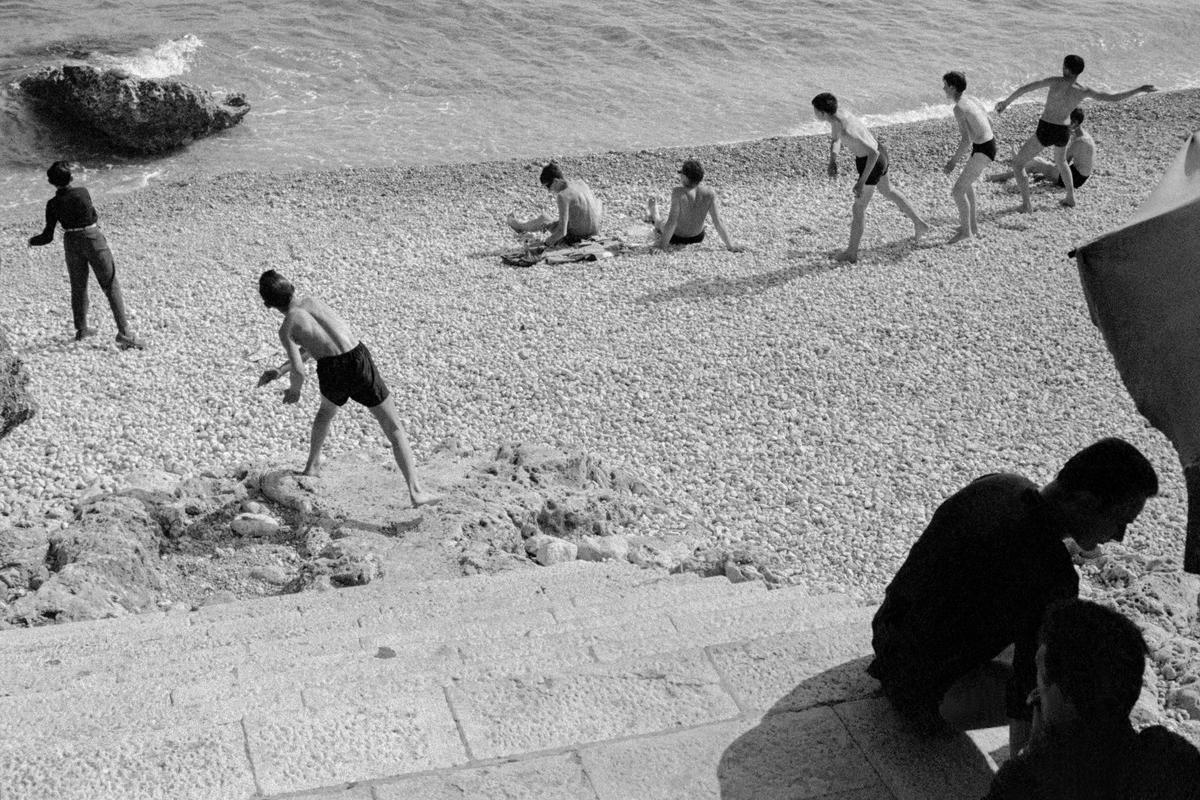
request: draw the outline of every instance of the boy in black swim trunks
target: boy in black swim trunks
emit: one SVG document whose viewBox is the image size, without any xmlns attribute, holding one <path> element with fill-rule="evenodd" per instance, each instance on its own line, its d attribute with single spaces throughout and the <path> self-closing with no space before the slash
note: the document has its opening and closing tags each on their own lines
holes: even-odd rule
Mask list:
<svg viewBox="0 0 1200 800">
<path fill-rule="evenodd" d="M 967 82 L 964 74 L 956 70 L 943 74 L 943 90 L 947 98 L 954 103 L 954 112 L 961 134 L 958 149 L 945 166 L 944 171 L 948 176 L 969 149 L 971 154 L 950 192 L 958 208 L 960 225 L 958 231 L 947 243 L 953 244 L 978 234 L 975 184 L 986 165 L 996 160 L 997 146 L 986 110 L 979 100 L 965 93 Z"/>
<path fill-rule="evenodd" d="M 844 110 L 839 111 L 837 98 L 829 93 L 820 93 L 811 100 L 815 118 L 829 124 L 832 131 L 828 172 L 831 178 L 837 175 L 837 155 L 843 141 L 854 155 L 859 177 L 853 188 L 854 200 L 850 239 L 846 250 L 836 256 L 837 261 L 857 262 L 859 245 L 864 228 L 866 210 L 877 186 L 880 193 L 892 202 L 913 222 L 915 230 L 914 240 L 918 242 L 930 228 L 903 196 L 891 187 L 888 175 L 890 165 L 887 152 L 861 120 Z"/>
<path fill-rule="evenodd" d="M 671 246 L 702 243 L 705 235 L 705 219 L 711 217 L 714 226 L 726 247 L 730 252 L 740 252 L 744 248 L 733 243 L 719 215 L 719 202 L 715 191 L 709 186 L 700 186 L 705 174 L 700 161 L 689 159 L 684 161 L 679 171 L 681 185 L 673 188 L 669 216 L 664 221 L 655 198 L 648 199 L 646 221 L 652 224 L 658 237 L 657 245 L 664 250 L 669 250 Z"/>
<path fill-rule="evenodd" d="M 416 507 L 436 501 L 436 496 L 423 490 L 415 470 L 405 431 L 386 385 L 376 371 L 370 352 L 353 334 L 344 321 L 322 301 L 311 297 L 295 298 L 293 285 L 275 270 L 267 270 L 260 275 L 259 290 L 264 303 L 285 315 L 278 334 L 289 358 L 280 368 L 266 370 L 257 382 L 260 387 L 290 372 L 290 387 L 282 394 L 285 405 L 298 402 L 305 377 L 303 359 L 316 357 L 321 404 L 313 423 L 309 455 L 303 475 L 319 476 L 322 446 L 332 421 L 339 408 L 350 398 L 367 407 L 378 422 L 392 447 L 394 458 L 406 481 L 412 505 Z"/>
<path fill-rule="evenodd" d="M 1085 116 L 1082 109 L 1077 108 L 1071 112 L 1070 141 L 1066 148 L 1066 159 L 1072 178 L 1073 188 L 1077 189 L 1083 186 L 1092 174 L 1096 147 L 1094 139 L 1082 126 Z M 1026 166 L 1026 172 L 1038 180 L 1051 181 L 1056 187 L 1065 188 L 1056 163 L 1039 157 L 1032 160 Z M 1009 171 L 989 176 L 988 181 L 1003 182 L 1015 176 L 1013 172 Z"/>
<path fill-rule="evenodd" d="M 1082 86 L 1077 81 L 1085 66 L 1082 57 L 1072 54 L 1064 58 L 1061 77 L 1050 77 L 1020 86 L 996 105 L 996 111 L 1002 114 L 1015 99 L 1028 92 L 1046 88 L 1048 92 L 1043 112 L 1035 133 L 1028 139 L 1014 158 L 1012 164 L 1015 179 L 1022 196 L 1021 212 L 1032 212 L 1028 181 L 1025 166 L 1045 147 L 1054 147 L 1055 162 L 1060 175 L 1070 174 L 1065 151 L 1071 136 L 1069 124 L 1070 113 L 1084 100 L 1089 98 L 1109 102 L 1121 101 L 1142 93 L 1154 92 L 1157 88 L 1148 84 L 1121 93 L 1104 93 Z M 1066 186 L 1066 196 L 1060 203 L 1068 208 L 1075 205 L 1074 186 Z"/>
</svg>

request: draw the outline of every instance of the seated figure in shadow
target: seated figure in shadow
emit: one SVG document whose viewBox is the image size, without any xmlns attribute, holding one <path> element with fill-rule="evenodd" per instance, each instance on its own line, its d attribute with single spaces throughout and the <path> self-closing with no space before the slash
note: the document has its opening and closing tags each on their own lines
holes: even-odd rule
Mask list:
<svg viewBox="0 0 1200 800">
<path fill-rule="evenodd" d="M 1031 739 L 1024 751 L 1005 763 L 996 775 L 985 800 L 1034 800 L 1041 797 L 1057 800 L 1191 800 L 1200 797 L 1200 752 L 1183 738 L 1158 725 L 1135 732 L 1128 718 L 1140 694 L 1147 647 L 1138 627 L 1119 613 L 1091 602 L 1070 599 L 1051 606 L 1044 619 L 1036 652 L 1036 686 L 1028 698 L 1033 720 Z"/>
<path fill-rule="evenodd" d="M 1013 647 L 1012 669 L 1003 692 L 1005 715 L 1009 722 L 1011 753 L 1019 752 L 1029 737 L 1031 711 L 1024 701 L 1035 686 L 1037 634 L 1046 609 L 1056 601 L 1078 596 L 1078 577 L 1064 540 L 1071 538 L 1080 549 L 1090 551 L 1107 541 L 1124 539 L 1125 530 L 1159 488 L 1153 465 L 1133 446 L 1118 438 L 1100 440 L 1072 456 L 1052 481 L 1041 488 L 1018 474 L 993 473 L 976 479 L 941 504 L 887 588 L 885 598 L 872 622 L 874 658 L 868 669 L 898 712 L 920 730 L 936 734 L 969 714 L 961 698 L 983 703 L 982 694 L 970 687 L 1003 651 Z"/>
</svg>

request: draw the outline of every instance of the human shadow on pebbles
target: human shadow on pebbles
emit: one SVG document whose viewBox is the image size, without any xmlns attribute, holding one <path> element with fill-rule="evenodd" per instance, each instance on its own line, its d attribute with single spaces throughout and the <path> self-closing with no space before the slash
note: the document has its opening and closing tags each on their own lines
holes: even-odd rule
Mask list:
<svg viewBox="0 0 1200 800">
<path fill-rule="evenodd" d="M 736 297 L 757 294 L 808 276 L 837 269 L 852 267 L 854 265 L 835 261 L 827 255 L 815 255 L 810 251 L 802 253 L 789 253 L 789 258 L 806 258 L 811 260 L 769 272 L 733 277 L 719 276 L 693 279 L 682 284 L 651 292 L 635 300 L 635 305 L 646 306 L 663 303 L 721 297 Z"/>
</svg>

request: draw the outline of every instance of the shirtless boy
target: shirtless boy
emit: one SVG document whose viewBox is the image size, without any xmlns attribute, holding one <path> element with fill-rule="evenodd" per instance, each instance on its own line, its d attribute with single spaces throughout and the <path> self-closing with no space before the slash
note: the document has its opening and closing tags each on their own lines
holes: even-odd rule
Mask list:
<svg viewBox="0 0 1200 800">
<path fill-rule="evenodd" d="M 549 247 L 561 243 L 569 245 L 599 233 L 603 205 L 592 193 L 587 183 L 578 179 L 567 181 L 557 163 L 549 162 L 542 170 L 539 177 L 540 184 L 557 197 L 558 217 L 555 221 L 544 214 L 525 221 L 518 221 L 511 212 L 506 218 L 506 222 L 517 232 L 550 232 L 544 244 Z"/>
<path fill-rule="evenodd" d="M 996 159 L 997 145 L 984 105 L 976 98 L 966 94 L 966 79 L 962 72 L 953 71 L 943 74 L 943 90 L 947 98 L 954 103 L 953 111 L 961 133 L 958 149 L 945 166 L 944 171 L 948 176 L 969 150 L 971 154 L 950 191 L 958 209 L 960 226 L 958 230 L 948 243 L 953 244 L 978 234 L 976 195 L 974 185 L 987 165 Z"/>
<path fill-rule="evenodd" d="M 1078 189 L 1086 183 L 1093 171 L 1096 146 L 1091 134 L 1081 126 L 1086 116 L 1081 108 L 1076 108 L 1071 113 L 1071 137 L 1066 149 L 1066 159 L 1072 178 L 1073 188 Z M 1052 182 L 1059 187 L 1066 187 L 1056 163 L 1040 157 L 1034 159 L 1026 165 L 1026 172 L 1040 179 Z M 1012 170 L 988 176 L 987 181 L 1002 182 L 1014 177 Z"/>
<path fill-rule="evenodd" d="M 1026 93 L 1044 88 L 1048 90 L 1044 108 L 1035 133 L 1027 140 L 1014 158 L 1012 164 L 1015 179 L 1022 196 L 1021 212 L 1031 212 L 1028 178 L 1025 172 L 1026 165 L 1045 147 L 1054 147 L 1055 163 L 1061 176 L 1070 174 L 1065 151 L 1070 139 L 1069 115 L 1085 98 L 1117 103 L 1141 93 L 1155 92 L 1157 88 L 1148 84 L 1124 92 L 1114 93 L 1100 92 L 1080 85 L 1077 80 L 1085 65 L 1081 56 L 1071 54 L 1064 58 L 1061 77 L 1050 77 L 1020 86 L 996 105 L 996 111 L 1002 113 L 1017 98 Z M 1066 185 L 1066 196 L 1061 202 L 1062 206 L 1075 207 L 1074 185 Z"/>
<path fill-rule="evenodd" d="M 880 193 L 896 205 L 914 224 L 916 242 L 920 240 L 930 227 L 917 213 L 900 193 L 891 187 L 888 176 L 889 160 L 886 148 L 880 145 L 862 121 L 846 111 L 839 111 L 836 97 L 829 93 L 822 93 L 811 99 L 815 118 L 831 125 L 831 141 L 828 173 L 832 178 L 837 175 L 837 157 L 841 143 L 845 143 L 854 156 L 859 177 L 853 188 L 854 198 L 850 239 L 846 250 L 836 256 L 837 261 L 857 262 L 859 245 L 864 227 L 866 209 L 877 187 Z"/>
<path fill-rule="evenodd" d="M 689 159 L 684 162 L 678 172 L 681 176 L 681 184 L 672 190 L 670 211 L 667 219 L 663 221 L 656 198 L 650 198 L 647 205 L 648 215 L 646 220 L 653 225 L 658 236 L 658 247 L 668 251 L 672 245 L 685 245 L 703 242 L 705 234 L 705 218 L 709 217 L 727 249 L 732 252 L 739 252 L 744 249 L 732 242 L 719 216 L 719 201 L 712 187 L 700 185 L 705 173 L 700 161 Z"/>
<path fill-rule="evenodd" d="M 322 301 L 313 297 L 294 298 L 294 286 L 275 270 L 267 270 L 260 275 L 259 290 L 264 303 L 285 315 L 278 334 L 289 360 L 276 369 L 267 369 L 258 381 L 259 388 L 290 372 L 290 386 L 283 394 L 284 404 L 298 403 L 305 378 L 303 359 L 316 357 L 321 404 L 313 423 L 309 454 L 303 475 L 319 476 L 322 446 L 332 421 L 339 408 L 352 398 L 366 407 L 377 420 L 392 447 L 394 458 L 406 481 L 412 505 L 416 507 L 436 501 L 438 497 L 422 489 L 414 467 L 406 435 L 387 387 L 376 371 L 370 352 L 353 334 L 344 321 Z"/>
</svg>

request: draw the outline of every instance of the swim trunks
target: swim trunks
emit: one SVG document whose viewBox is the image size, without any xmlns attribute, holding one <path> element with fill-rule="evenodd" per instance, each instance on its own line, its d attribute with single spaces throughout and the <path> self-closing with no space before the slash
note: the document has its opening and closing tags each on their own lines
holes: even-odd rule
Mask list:
<svg viewBox="0 0 1200 800">
<path fill-rule="evenodd" d="M 360 342 L 355 348 L 342 354 L 317 359 L 317 373 L 321 395 L 337 406 L 343 406 L 349 398 L 369 408 L 379 405 L 389 397 L 389 390 L 377 372 L 371 355 L 365 344 Z"/>
<path fill-rule="evenodd" d="M 1036 130 L 1037 141 L 1044 147 L 1055 146 L 1066 146 L 1070 139 L 1070 128 L 1066 125 L 1051 123 L 1045 120 L 1039 120 Z"/>
<path fill-rule="evenodd" d="M 1068 164 L 1072 174 L 1074 188 L 1079 188 L 1087 181 L 1090 176 L 1081 174 L 1076 168 L 1074 164 Z M 1065 185 L 1060 174 L 1056 182 L 1057 187 L 1065 187 Z"/>
<path fill-rule="evenodd" d="M 997 153 L 997 146 L 995 137 L 982 143 L 974 143 L 972 146 L 972 154 L 979 153 L 984 154 L 990 161 L 995 161 Z"/>
<path fill-rule="evenodd" d="M 880 144 L 879 149 L 879 156 L 875 166 L 865 181 L 865 185 L 876 185 L 881 177 L 888 173 L 889 168 L 887 152 L 884 146 Z M 862 175 L 869 157 L 863 156 L 855 159 L 856 168 L 860 176 Z"/>
<path fill-rule="evenodd" d="M 675 245 L 688 245 L 702 242 L 705 236 L 705 231 L 701 229 L 701 232 L 693 236 L 682 236 L 678 234 L 673 234 L 670 241 L 670 244 Z"/>
</svg>

